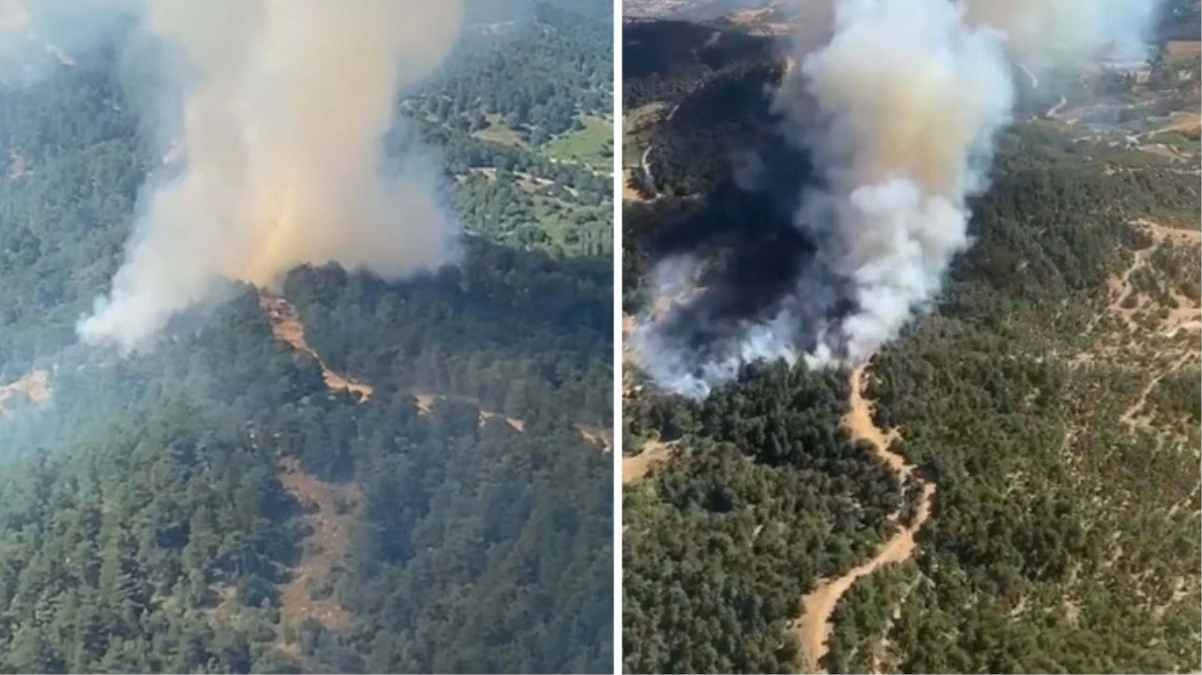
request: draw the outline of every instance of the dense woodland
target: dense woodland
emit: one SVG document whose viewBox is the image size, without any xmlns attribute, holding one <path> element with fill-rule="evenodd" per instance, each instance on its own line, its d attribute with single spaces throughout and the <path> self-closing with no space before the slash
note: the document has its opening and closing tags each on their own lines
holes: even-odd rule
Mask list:
<svg viewBox="0 0 1202 675">
<path fill-rule="evenodd" d="M 62 68 L 45 80 L 0 92 L 0 148 L 8 173 L 0 182 L 0 386 L 40 368 L 48 372 L 50 400 L 40 405 L 19 395 L 0 404 L 0 671 L 11 672 L 607 672 L 612 668 L 612 461 L 577 426 L 610 427 L 612 270 L 591 233 L 572 246 L 515 245 L 462 184 L 453 194 L 469 235 L 461 267 L 393 285 L 331 267 L 298 269 L 288 277 L 283 291 L 297 307 L 310 345 L 328 365 L 374 386 L 367 399 L 325 386 L 318 361 L 275 338 L 254 288 L 231 284 L 226 302 L 180 317 L 152 351 L 127 357 L 76 345 L 72 327 L 118 266 L 142 181 L 153 158 L 140 134 L 110 60 Z M 589 200 L 607 183 L 587 171 L 524 151 L 502 169 L 506 151 L 428 117 L 423 130 L 436 146 L 443 139 L 448 181 L 464 167 L 529 172 Z M 596 103 L 574 89 L 561 93 L 583 110 Z M 608 217 L 580 222 L 581 233 L 609 227 Z M 513 217 L 526 229 L 538 223 L 527 214 Z M 414 395 L 444 394 L 423 406 Z M 294 589 L 301 569 L 314 576 Z"/>
<path fill-rule="evenodd" d="M 1188 162 L 1088 139 L 1052 121 L 1029 121 L 1002 135 L 988 193 L 972 203 L 974 247 L 957 261 L 939 305 L 875 358 L 871 369 L 878 427 L 901 429 L 897 448 L 937 490 L 932 517 L 919 532 L 916 558 L 887 566 L 857 581 L 837 605 L 825 668 L 831 672 L 1190 672 L 1202 662 L 1198 527 L 1202 524 L 1197 332 L 1158 330 L 1170 308 L 1197 296 L 1200 268 L 1195 245 L 1171 245 L 1130 222 L 1141 218 L 1198 233 L 1199 188 Z M 629 672 L 796 672 L 801 662 L 793 629 L 803 592 L 865 560 L 895 527 L 886 516 L 912 498 L 866 449 L 849 445 L 839 422 L 846 409 L 846 374 L 760 364 L 699 403 L 659 394 L 636 373 L 623 411 L 627 454 L 671 444 L 670 459 L 625 489 L 624 504 L 624 668 Z M 697 84 L 681 83 L 680 111 L 657 126 L 650 140 L 674 139 L 654 166 L 660 197 L 624 205 L 625 312 L 644 311 L 643 276 L 655 259 L 685 245 L 720 260 L 732 245 L 745 252 L 762 245 L 771 209 L 750 196 L 737 197 L 739 162 L 693 164 L 691 158 L 720 158 L 725 139 L 706 132 L 723 113 L 715 106 L 684 117 L 690 101 L 707 100 L 707 86 L 730 86 L 720 72 Z M 1108 286 L 1136 261 L 1142 249 L 1150 262 L 1131 274 L 1133 329 L 1115 316 Z M 745 110 L 725 127 L 754 129 L 761 104 L 744 99 Z M 659 92 L 675 92 L 675 86 L 650 79 Z M 653 42 L 652 24 L 644 24 L 643 44 Z M 773 261 L 767 248 L 751 254 Z"/>
<path fill-rule="evenodd" d="M 1190 174 L 1150 169 L 1113 176 L 1079 158 L 998 176 L 994 189 L 977 206 L 976 232 L 982 239 L 958 266 L 938 318 L 920 324 L 876 362 L 881 423 L 905 425 L 904 453 L 937 477 L 940 488 L 938 514 L 922 540 L 915 588 L 892 632 L 896 666 L 907 673 L 986 668 L 994 671 L 1167 672 L 1196 668 L 1199 661 L 1199 481 L 1196 450 L 1202 443 L 1193 387 L 1169 389 L 1151 379 L 1173 371 L 1177 382 L 1198 379 L 1196 333 L 1165 337 L 1148 330 L 1130 343 L 1125 331 L 1105 319 L 1106 281 L 1129 265 L 1131 252 L 1150 245 L 1127 224 L 1132 217 L 1146 217 L 1196 230 L 1199 193 Z M 1148 427 L 1123 425 L 1122 417 L 1151 383 L 1157 398 L 1178 401 L 1153 411 Z M 1154 266 L 1162 282 L 1185 285 L 1188 278 Z M 1179 354 L 1195 353 L 1193 364 L 1172 371 Z"/>
<path fill-rule="evenodd" d="M 1162 3 L 1158 31 L 1160 39 L 1173 40 L 1197 40 L 1202 39 L 1202 4 L 1197 0 L 1172 0 Z"/>
<path fill-rule="evenodd" d="M 491 114 L 508 120 L 506 126 L 514 129 L 525 128 L 544 139 L 570 130 L 579 114 L 610 114 L 612 109 L 612 15 L 587 11 L 606 3 L 590 0 L 570 9 L 540 2 L 532 7 L 532 16 L 506 31 L 506 23 L 497 27 L 483 26 L 476 31 L 476 39 L 467 40 L 435 83 L 431 108 L 441 120 L 463 118 L 470 122 Z"/>
<path fill-rule="evenodd" d="M 487 409 L 502 412 L 528 421 L 575 422 L 605 426 L 612 415 L 612 312 L 612 266 L 605 260 L 578 259 L 565 262 L 543 255 L 472 240 L 464 265 L 397 287 L 366 277 L 348 275 L 340 268 L 301 268 L 291 273 L 283 289 L 297 307 L 310 345 L 336 370 L 368 380 L 383 378 L 388 388 L 468 396 Z"/>
<path fill-rule="evenodd" d="M 688 433 L 686 453 L 626 495 L 623 514 L 624 626 L 625 669 L 629 672 L 791 672 L 797 659 L 797 644 L 786 636 L 786 623 L 796 615 L 798 600 L 819 578 L 842 572 L 867 556 L 892 530 L 885 517 L 899 506 L 901 496 L 896 479 L 864 446 L 853 446 L 837 427 L 846 393 L 844 383 L 834 374 L 818 375 L 776 366 L 752 373 L 698 405 L 650 400 L 625 412 L 635 440 L 652 426 Z"/>
<path fill-rule="evenodd" d="M 623 105 L 631 109 L 658 102 L 674 103 L 697 90 L 699 86 L 730 68 L 741 69 L 758 62 L 772 61 L 776 46 L 772 40 L 714 26 L 678 21 L 629 21 L 623 25 Z"/>
<path fill-rule="evenodd" d="M 646 160 L 655 182 L 651 187 L 658 193 L 684 196 L 700 194 L 731 172 L 732 165 L 749 163 L 753 152 L 770 152 L 770 147 L 786 144 L 777 130 L 780 121 L 769 113 L 769 98 L 765 91 L 766 83 L 777 83 L 781 75 L 779 62 L 739 61 L 717 73 L 698 91 L 681 99 L 671 116 L 658 130 Z M 758 103 L 754 110 L 748 111 L 748 102 Z"/>
<path fill-rule="evenodd" d="M 5 604 L 5 668 L 22 672 L 295 669 L 383 672 L 479 670 L 601 670 L 607 665 L 612 593 L 609 460 L 565 421 L 548 414 L 518 433 L 499 420 L 479 424 L 476 405 L 451 399 L 421 416 L 408 389 L 379 386 L 367 402 L 327 391 L 315 362 L 274 339 L 252 291 L 248 289 L 213 315 L 198 333 L 176 337 L 142 359 L 97 361 L 95 355 L 74 351 L 55 362 L 53 403 L 44 409 L 30 407 L 6 424 L 7 468 L 4 472 L 0 596 Z M 355 619 L 348 631 L 330 631 L 317 622 L 292 621 L 299 653 L 281 652 L 279 589 L 302 554 L 302 506 L 281 487 L 276 463 L 293 456 L 307 474 L 334 485 L 355 484 L 362 494 L 346 561 L 330 590 Z M 548 407 L 535 385 L 526 408 Z M 44 451 L 14 458 L 12 454 L 30 446 Z"/>
</svg>

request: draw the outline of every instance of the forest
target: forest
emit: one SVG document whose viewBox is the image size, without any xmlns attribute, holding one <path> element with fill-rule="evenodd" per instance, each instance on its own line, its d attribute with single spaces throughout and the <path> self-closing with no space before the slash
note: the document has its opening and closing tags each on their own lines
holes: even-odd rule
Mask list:
<svg viewBox="0 0 1202 675">
<path fill-rule="evenodd" d="M 1199 394 L 1198 302 L 1199 190 L 1190 159 L 1167 159 L 1139 148 L 1122 148 L 1052 120 L 1029 120 L 1002 135 L 988 193 L 971 203 L 973 247 L 957 260 L 940 301 L 872 360 L 866 398 L 876 401 L 875 425 L 900 433 L 892 448 L 938 489 L 912 559 L 860 576 L 836 602 L 822 668 L 829 672 L 1193 672 L 1202 662 L 1202 553 L 1197 534 L 1202 518 Z M 657 457 L 624 491 L 624 669 L 628 672 L 799 672 L 808 662 L 798 638 L 804 594 L 866 560 L 912 513 L 913 494 L 863 444 L 852 443 L 843 424 L 849 393 L 846 370 L 819 371 L 757 363 L 701 403 L 662 394 L 638 373 L 630 374 L 624 405 L 624 453 Z M 740 163 L 727 144 L 763 137 L 763 104 L 752 97 L 740 106 L 717 94 L 739 81 L 737 61 L 700 75 L 686 67 L 627 83 L 627 91 L 646 91 L 678 108 L 642 132 L 640 151 L 650 145 L 655 188 L 624 204 L 624 313 L 647 312 L 646 274 L 655 260 L 684 248 L 722 263 L 734 254 L 774 266 L 781 246 L 772 229 L 788 227 L 767 203 L 788 198 L 741 189 Z M 744 91 L 773 77 L 756 56 L 746 59 Z M 657 23 L 643 23 L 642 44 L 655 43 Z"/>
<path fill-rule="evenodd" d="M 743 69 L 760 62 L 773 62 L 779 46 L 770 39 L 746 34 L 720 26 L 677 21 L 627 21 L 623 27 L 623 105 L 630 110 L 655 102 L 674 103 L 699 89 L 700 85 L 721 74 L 729 68 Z"/>
<path fill-rule="evenodd" d="M 581 3 L 536 2 L 521 19 L 474 27 L 437 77 L 405 101 L 402 107 L 442 155 L 449 172 L 460 182 L 452 201 L 469 228 L 517 246 L 542 248 L 559 254 L 607 256 L 612 248 L 612 31 L 610 6 L 598 0 Z M 560 144 L 583 146 L 582 152 L 566 157 L 554 152 Z"/>
<path fill-rule="evenodd" d="M 490 115 L 513 120 L 507 126 L 513 129 L 525 128 L 546 138 L 568 131 L 579 114 L 609 114 L 612 110 L 612 16 L 611 12 L 591 11 L 596 8 L 610 9 L 605 3 L 593 0 L 572 8 L 566 4 L 536 3 L 520 25 L 508 31 L 480 30 L 474 39 L 464 41 L 443 72 L 432 84 L 430 104 L 442 120 L 466 119 L 470 121 Z"/>
<path fill-rule="evenodd" d="M 0 154 L 8 163 L 0 188 L 0 388 L 44 374 L 47 395 L 0 397 L 0 671 L 18 672 L 609 672 L 613 657 L 612 460 L 595 431 L 612 427 L 612 272 L 600 243 L 611 238 L 605 180 L 580 167 L 552 162 L 536 151 L 489 143 L 429 115 L 417 122 L 432 145 L 442 146 L 448 184 L 471 169 L 544 177 L 596 216 L 579 220 L 575 239 L 515 241 L 490 218 L 484 198 L 462 183 L 451 195 L 467 232 L 461 265 L 397 284 L 327 266 L 294 269 L 281 290 L 301 321 L 311 353 L 281 340 L 259 289 L 231 282 L 221 301 L 180 316 L 151 350 L 127 356 L 76 344 L 73 326 L 119 265 L 143 178 L 157 161 L 130 110 L 114 55 L 57 69 L 50 77 L 0 94 Z M 561 21 L 563 39 L 514 56 L 524 67 L 592 69 L 579 55 L 596 53 L 597 14 L 573 14 L 557 2 L 518 18 L 514 31 Z M 484 65 L 511 68 L 488 36 L 468 35 L 463 50 L 477 50 L 397 107 L 405 115 L 444 85 L 467 97 L 470 85 L 483 86 Z M 585 115 L 601 103 L 585 91 L 609 85 L 585 77 L 554 94 Z M 363 385 L 366 396 L 330 384 L 330 370 Z M 508 221 L 518 230 L 540 231 L 540 222 L 527 212 Z M 470 112 L 504 112 L 481 97 Z"/>
<path fill-rule="evenodd" d="M 1161 15 L 1158 27 L 1159 38 L 1166 40 L 1197 40 L 1202 39 L 1202 4 L 1195 0 L 1171 0 L 1162 4 Z"/>
</svg>

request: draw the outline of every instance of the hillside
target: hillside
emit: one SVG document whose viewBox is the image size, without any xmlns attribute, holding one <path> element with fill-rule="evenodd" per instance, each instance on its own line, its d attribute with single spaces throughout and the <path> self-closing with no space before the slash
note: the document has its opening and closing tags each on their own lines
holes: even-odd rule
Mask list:
<svg viewBox="0 0 1202 675">
<path fill-rule="evenodd" d="M 0 156 L 10 159 L 0 194 L 0 671 L 27 672 L 602 672 L 612 669 L 612 438 L 612 271 L 604 245 L 613 226 L 602 196 L 610 182 L 588 165 L 592 150 L 570 127 L 608 105 L 596 92 L 609 86 L 595 73 L 601 22 L 541 5 L 513 21 L 516 32 L 558 30 L 560 37 L 523 52 L 506 52 L 498 34 L 469 35 L 452 64 L 424 89 L 397 103 L 439 152 L 451 199 L 466 231 L 460 265 L 393 284 L 332 265 L 297 268 L 273 291 L 230 282 L 217 300 L 176 318 L 152 349 L 125 355 L 77 344 L 73 327 L 119 266 L 143 179 L 156 164 L 119 77 L 119 57 L 109 54 L 61 65 L 44 79 L 0 91 Z M 546 145 L 505 146 L 458 127 L 465 115 L 506 116 L 508 103 L 483 101 L 487 72 L 574 67 L 582 74 L 554 94 L 569 110 L 567 129 L 547 129 Z M 517 103 L 532 80 L 509 77 Z M 426 101 L 457 101 L 441 118 Z M 498 194 L 475 183 L 492 173 Z M 517 209 L 505 190 L 530 196 Z"/>
<path fill-rule="evenodd" d="M 1200 370 L 1199 156 L 1196 143 L 1197 65 L 1179 62 L 1138 83 L 1101 74 L 1074 90 L 1059 110 L 1038 91 L 1023 91 L 1022 119 L 1001 138 L 989 191 L 972 204 L 974 246 L 957 260 L 939 303 L 870 361 L 851 372 L 760 363 L 700 402 L 662 394 L 628 360 L 624 420 L 624 668 L 629 672 L 1193 672 L 1202 664 L 1198 527 L 1202 524 Z M 795 192 L 808 171 L 808 157 L 785 154 L 760 91 L 782 72 L 769 35 L 747 36 L 763 46 L 724 55 L 685 41 L 677 63 L 651 64 L 626 90 L 650 92 L 627 111 L 626 143 L 642 161 L 626 168 L 631 187 L 624 205 L 624 307 L 630 327 L 649 308 L 645 286 L 654 261 L 688 251 L 710 262 L 707 292 L 722 290 L 712 311 L 752 317 L 814 247 L 791 228 Z M 729 30 L 729 22 L 683 29 L 679 23 L 643 22 L 624 58 L 653 45 Z M 750 148 L 769 179 L 748 192 L 741 148 Z"/>
<path fill-rule="evenodd" d="M 533 246 L 568 255 L 608 255 L 612 247 L 612 15 L 595 11 L 606 3 L 594 0 L 569 10 L 563 4 L 535 3 L 522 21 L 504 24 L 507 30 L 480 32 L 462 44 L 438 78 L 404 105 L 438 147 L 459 184 L 453 198 L 457 210 L 473 230 L 519 246 Z"/>
<path fill-rule="evenodd" d="M 745 11 L 760 12 L 782 4 L 779 0 L 623 0 L 622 4 L 623 16 L 645 19 L 669 19 L 695 21 L 710 21 Z"/>
</svg>

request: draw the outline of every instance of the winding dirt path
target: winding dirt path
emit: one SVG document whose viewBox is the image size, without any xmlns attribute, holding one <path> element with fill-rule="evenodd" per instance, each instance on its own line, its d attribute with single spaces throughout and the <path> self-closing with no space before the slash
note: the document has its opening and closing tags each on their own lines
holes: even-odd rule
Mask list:
<svg viewBox="0 0 1202 675">
<path fill-rule="evenodd" d="M 1141 269 L 1153 269 L 1150 256 L 1163 246 L 1186 248 L 1196 250 L 1202 243 L 1202 231 L 1169 227 L 1143 219 L 1132 221 L 1132 225 L 1145 231 L 1154 239 L 1148 248 L 1135 252 L 1132 264 L 1122 275 L 1111 280 L 1109 284 L 1111 303 L 1105 310 L 1120 317 L 1132 333 L 1145 330 L 1135 318 L 1138 312 L 1154 311 L 1161 306 L 1149 296 L 1135 288 L 1130 279 L 1135 272 Z M 1169 311 L 1156 329 L 1160 336 L 1173 338 L 1180 330 L 1193 331 L 1202 330 L 1202 303 L 1187 297 L 1175 289 L 1170 289 L 1169 293 L 1175 301 L 1176 307 L 1163 307 Z M 1182 368 L 1197 356 L 1195 341 L 1190 348 L 1185 350 L 1168 366 L 1147 382 L 1136 401 L 1119 417 L 1119 423 L 1129 430 L 1147 426 L 1151 416 L 1139 416 L 1145 410 L 1148 398 L 1164 378 Z M 1176 347 L 1162 350 L 1159 356 L 1169 356 L 1176 352 Z M 1131 298 L 1136 301 L 1126 306 Z M 1098 320 L 1096 316 L 1090 327 Z"/>
<path fill-rule="evenodd" d="M 1146 406 L 1148 397 L 1164 378 L 1180 369 L 1195 356 L 1193 351 L 1185 353 L 1166 369 L 1150 380 L 1141 391 L 1139 398 L 1120 416 L 1120 423 L 1128 428 L 1134 428 L 1138 421 L 1136 417 Z"/>
<path fill-rule="evenodd" d="M 1057 103 L 1052 106 L 1046 113 L 1046 117 L 1054 119 L 1059 112 L 1067 103 L 1066 97 L 1062 95 Z"/>
<path fill-rule="evenodd" d="M 487 419 L 496 418 L 501 418 L 515 431 L 525 433 L 525 422 L 521 419 L 507 416 L 496 412 L 483 409 L 477 400 L 469 397 L 444 394 L 417 392 L 413 394 L 416 400 L 419 413 L 423 415 L 431 414 L 432 408 L 435 402 L 445 400 L 452 400 L 466 402 L 475 406 L 479 411 L 479 421 L 482 426 Z"/>
<path fill-rule="evenodd" d="M 276 338 L 312 356 L 319 363 L 326 386 L 333 390 L 346 390 L 358 396 L 360 402 L 366 401 L 372 394 L 374 390 L 370 384 L 347 377 L 329 368 L 322 358 L 307 343 L 304 336 L 304 328 L 294 307 L 286 298 L 260 291 L 260 306 L 267 314 Z M 467 397 L 417 392 L 414 397 L 420 414 L 429 414 L 435 400 L 452 399 L 467 401 L 480 408 L 480 423 L 492 418 L 502 418 L 515 432 L 524 433 L 526 424 L 523 420 L 481 408 L 478 402 Z M 605 454 L 612 451 L 612 432 L 603 428 L 580 424 L 577 429 L 585 441 L 600 448 Z M 3 400 L 4 390 L 0 388 L 0 404 Z"/>
<path fill-rule="evenodd" d="M 1202 243 L 1202 231 L 1167 227 L 1149 220 L 1136 220 L 1131 222 L 1132 226 L 1151 235 L 1152 241 L 1149 247 L 1135 251 L 1132 262 L 1122 274 L 1111 278 L 1108 282 L 1109 304 L 1105 309 L 1094 316 L 1086 327 L 1086 333 L 1092 332 L 1102 318 L 1107 315 L 1115 316 L 1123 322 L 1129 332 L 1138 333 L 1144 329 L 1137 320 L 1139 314 L 1157 310 L 1161 307 L 1152 297 L 1136 288 L 1130 279 L 1136 271 L 1145 269 L 1157 272 L 1151 262 L 1152 256 L 1163 246 L 1197 249 Z M 1175 301 L 1175 306 L 1164 307 L 1168 312 L 1167 316 L 1161 321 L 1157 330 L 1162 336 L 1173 337 L 1180 331 L 1202 331 L 1202 305 L 1179 291 L 1170 287 L 1167 292 Z"/>
<path fill-rule="evenodd" d="M 655 198 L 661 195 L 654 179 L 649 160 L 654 144 L 653 142 L 649 142 L 647 147 L 642 154 L 640 160 L 640 166 L 644 174 L 648 188 Z M 672 121 L 680 106 L 676 103 L 660 124 L 666 124 Z"/>
<path fill-rule="evenodd" d="M 1129 331 L 1135 331 L 1139 329 L 1139 324 L 1135 320 L 1136 313 L 1145 308 L 1146 301 L 1130 281 L 1132 275 L 1137 271 L 1147 267 L 1150 256 L 1158 249 L 1159 243 L 1155 242 L 1151 247 L 1136 251 L 1131 264 L 1119 277 L 1110 280 L 1109 287 L 1111 301 L 1107 309 L 1109 313 L 1119 317 L 1124 323 Z M 1136 301 L 1129 307 L 1125 306 L 1130 297 Z"/>
<path fill-rule="evenodd" d="M 658 191 L 655 185 L 649 162 L 649 156 L 653 148 L 653 144 L 649 143 L 640 158 L 640 166 L 643 172 L 646 183 L 649 189 L 654 195 L 658 196 Z"/>
<path fill-rule="evenodd" d="M 895 472 L 903 483 L 912 479 L 922 486 L 921 496 L 913 519 L 886 542 L 873 558 L 837 578 L 821 581 L 816 589 L 802 598 L 802 617 L 796 629 L 804 655 L 806 672 L 825 672 L 820 664 L 829 650 L 830 620 L 838 601 L 857 579 L 871 573 L 882 565 L 903 562 L 912 556 L 915 548 L 915 535 L 930 517 L 932 499 L 937 487 L 913 474 L 914 466 L 907 463 L 903 456 L 890 450 L 891 443 L 899 437 L 896 430 L 884 431 L 875 425 L 872 418 L 873 403 L 864 398 L 863 393 L 867 363 L 854 368 L 850 376 L 849 412 L 842 421 L 854 440 L 867 441 L 872 445 L 877 456 Z"/>
<path fill-rule="evenodd" d="M 307 344 L 304 334 L 304 328 L 300 321 L 296 309 L 284 297 L 270 294 L 264 291 L 260 295 L 260 306 L 267 314 L 275 337 L 287 343 L 296 349 L 312 356 L 319 363 L 325 384 L 331 389 L 343 389 L 359 396 L 361 400 L 366 400 L 373 392 L 373 387 L 369 384 L 346 377 L 328 367 L 322 358 Z"/>
</svg>

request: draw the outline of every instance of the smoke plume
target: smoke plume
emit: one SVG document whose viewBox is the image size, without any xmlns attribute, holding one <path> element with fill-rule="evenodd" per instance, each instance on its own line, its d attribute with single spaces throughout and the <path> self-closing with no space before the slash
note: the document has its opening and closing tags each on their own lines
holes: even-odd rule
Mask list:
<svg viewBox="0 0 1202 675">
<path fill-rule="evenodd" d="M 127 71 L 144 74 L 133 86 L 143 91 L 145 121 L 163 145 L 165 165 L 149 178 L 140 198 L 139 215 L 110 292 L 76 328 L 85 342 L 114 343 L 127 351 L 145 343 L 178 312 L 210 298 L 224 277 L 272 287 L 297 264 L 334 262 L 391 279 L 439 266 L 455 258 L 456 227 L 440 200 L 437 172 L 411 137 L 402 156 L 384 160 L 380 138 L 395 128 L 398 93 L 419 83 L 441 63 L 456 42 L 463 18 L 461 0 L 357 0 L 348 3 L 323 0 L 152 0 L 138 7 L 136 28 L 129 33 Z"/>
<path fill-rule="evenodd" d="M 952 258 L 969 247 L 967 198 L 985 190 L 993 137 L 1009 121 L 1015 97 L 1014 73 L 1019 66 L 1036 71 L 1080 66 L 1117 51 L 1127 57 L 1141 49 L 1155 13 L 1155 2 L 1138 0 L 829 0 L 804 3 L 790 70 L 773 96 L 773 106 L 785 121 L 787 135 L 811 152 L 822 186 L 807 186 L 793 223 L 811 237 L 818 252 L 798 275 L 795 288 L 778 301 L 774 313 L 724 328 L 725 337 L 698 345 L 694 329 L 690 340 L 678 340 L 679 327 L 697 289 L 682 294 L 680 275 L 670 275 L 673 284 L 652 284 L 660 310 L 643 319 L 632 338 L 644 369 L 667 390 L 702 398 L 715 385 L 733 378 L 744 364 L 759 360 L 806 360 L 813 368 L 862 362 L 901 331 L 908 321 L 935 301 Z M 851 311 L 838 311 L 849 300 Z"/>
<path fill-rule="evenodd" d="M 0 82 L 6 84 L 27 83 L 41 79 L 57 66 L 75 66 L 77 58 L 88 56 L 118 33 L 130 13 L 135 0 L 5 0 L 0 0 Z"/>
</svg>

